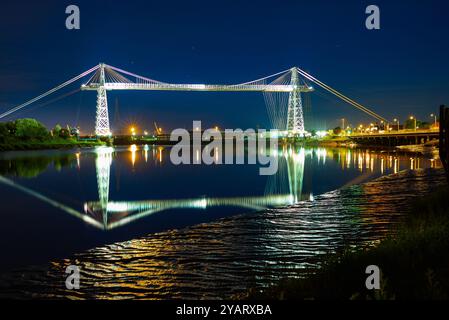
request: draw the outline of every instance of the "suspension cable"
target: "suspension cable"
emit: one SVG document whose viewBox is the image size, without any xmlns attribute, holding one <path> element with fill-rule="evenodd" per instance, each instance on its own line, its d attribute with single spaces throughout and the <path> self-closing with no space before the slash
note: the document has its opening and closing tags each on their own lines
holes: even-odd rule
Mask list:
<svg viewBox="0 0 449 320">
<path fill-rule="evenodd" d="M 388 120 L 387 120 L 369 109 L 358 103 L 329 86 L 312 76 L 306 72 L 298 68 L 297 67 L 298 72 L 306 78 L 318 85 L 324 89 L 335 95 L 344 101 L 350 104 L 360 110 L 379 120 L 383 121 L 388 124 Z"/>
<path fill-rule="evenodd" d="M 98 65 L 94 67 L 69 80 L 58 86 L 28 101 L 9 110 L 1 114 L 0 115 L 0 119 L 1 119 L 27 106 L 53 93 L 74 82 L 96 70 L 100 67 Z"/>
<path fill-rule="evenodd" d="M 119 68 L 114 67 L 109 65 L 106 65 L 107 67 L 111 69 L 125 74 L 139 79 L 155 83 L 162 84 L 166 84 L 166 83 L 155 80 L 141 76 L 138 75 L 124 70 Z"/>
<path fill-rule="evenodd" d="M 272 75 L 262 78 L 248 82 L 234 85 L 230 85 L 229 87 L 231 87 L 247 85 L 254 83 L 255 83 L 266 80 L 267 79 L 275 77 L 284 73 L 287 73 L 291 71 L 291 69 L 287 69 L 287 70 L 282 71 Z"/>
</svg>

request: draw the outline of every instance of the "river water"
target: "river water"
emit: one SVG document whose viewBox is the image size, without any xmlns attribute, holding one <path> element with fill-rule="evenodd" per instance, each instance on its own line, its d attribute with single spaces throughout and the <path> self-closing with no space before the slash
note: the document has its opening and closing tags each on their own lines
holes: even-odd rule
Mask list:
<svg viewBox="0 0 449 320">
<path fill-rule="evenodd" d="M 373 245 L 387 235 L 407 210 L 413 198 L 429 193 L 445 181 L 439 162 L 419 155 L 362 149 L 286 147 L 278 151 L 279 169 L 275 176 L 260 176 L 257 165 L 220 165 L 174 166 L 169 159 L 170 148 L 148 146 L 86 149 L 73 151 L 0 152 L 0 193 L 2 201 L 0 235 L 3 245 L 0 281 L 0 297 L 94 298 L 111 299 L 142 298 L 166 299 L 173 298 L 228 298 L 232 295 L 244 292 L 250 287 L 263 288 L 285 277 L 298 277 L 298 270 L 319 264 L 321 256 L 352 246 Z M 64 285 L 66 265 L 78 265 L 81 270 L 81 289 L 68 291 Z"/>
</svg>

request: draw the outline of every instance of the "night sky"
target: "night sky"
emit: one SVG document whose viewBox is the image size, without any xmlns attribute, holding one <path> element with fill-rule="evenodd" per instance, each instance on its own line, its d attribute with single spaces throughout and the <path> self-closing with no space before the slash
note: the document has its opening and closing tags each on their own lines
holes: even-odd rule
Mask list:
<svg viewBox="0 0 449 320">
<path fill-rule="evenodd" d="M 412 114 L 430 122 L 430 113 L 435 112 L 440 104 L 449 104 L 449 1 L 351 1 L 186 1 L 2 1 L 0 5 L 0 111 L 5 111 L 61 83 L 102 62 L 154 79 L 166 82 L 229 84 L 245 82 L 297 66 L 389 119 L 396 117 L 403 119 Z M 268 116 L 261 93 L 124 92 L 109 93 L 110 118 L 113 131 L 120 126 L 136 123 L 139 127 L 153 129 L 153 120 L 164 128 L 191 127 L 191 120 L 201 120 L 208 126 L 252 128 L 268 126 Z M 43 106 L 33 105 L 3 120 L 9 120 L 19 117 L 35 117 L 49 126 L 56 124 L 80 125 L 83 133 L 94 129 L 95 92 L 80 92 Z M 343 116 L 353 125 L 373 120 L 336 98 L 325 99 L 318 94 L 312 97 L 312 108 L 307 117 L 307 128 L 335 127 Z M 371 32 L 365 28 L 365 8 L 371 4 L 379 5 L 381 12 L 381 30 Z M 81 13 L 81 30 L 65 29 L 65 7 L 71 4 L 79 5 Z M 50 101 L 79 88 L 80 82 L 45 100 Z"/>
</svg>

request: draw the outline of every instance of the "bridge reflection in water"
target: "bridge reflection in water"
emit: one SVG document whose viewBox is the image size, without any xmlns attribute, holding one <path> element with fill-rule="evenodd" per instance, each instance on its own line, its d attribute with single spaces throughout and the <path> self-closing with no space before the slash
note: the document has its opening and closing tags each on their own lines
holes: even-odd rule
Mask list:
<svg viewBox="0 0 449 320">
<path fill-rule="evenodd" d="M 269 208 L 279 207 L 293 204 L 310 197 L 302 193 L 304 174 L 305 155 L 313 151 L 290 146 L 279 150 L 267 150 L 261 149 L 257 152 L 277 156 L 279 161 L 279 169 L 276 175 L 272 176 L 268 179 L 265 195 L 259 196 L 223 198 L 210 198 L 206 197 L 198 198 L 161 200 L 155 199 L 139 201 L 113 201 L 109 199 L 110 168 L 112 163 L 114 148 L 110 147 L 100 147 L 96 149 L 96 169 L 98 192 L 98 201 L 86 202 L 84 206 L 85 213 L 97 221 L 102 221 L 103 229 L 110 230 L 122 226 L 155 213 L 172 209 L 206 209 L 212 207 L 235 207 L 246 208 L 252 211 L 259 211 Z M 131 164 L 135 164 L 138 147 L 134 145 L 129 148 L 131 155 Z M 153 155 L 158 162 L 162 162 L 163 147 L 158 147 Z M 148 146 L 143 146 L 144 159 L 148 162 Z M 218 150 L 217 157 L 222 157 Z"/>
<path fill-rule="evenodd" d="M 440 161 L 436 159 L 428 159 L 416 154 L 393 152 L 374 152 L 369 150 L 359 149 L 306 148 L 289 146 L 285 146 L 280 149 L 268 151 L 260 148 L 259 153 L 268 152 L 278 157 L 279 170 L 276 175 L 270 176 L 266 183 L 264 194 L 259 196 L 233 197 L 207 197 L 163 200 L 159 199 L 154 199 L 135 201 L 115 201 L 110 198 L 110 170 L 114 157 L 123 150 L 110 147 L 102 147 L 94 149 L 98 199 L 84 203 L 84 211 L 75 209 L 59 201 L 8 178 L 7 176 L 29 176 L 34 177 L 46 169 L 47 165 L 53 161 L 55 166 L 59 166 L 53 158 L 40 155 L 39 162 L 34 158 L 26 158 L 24 163 L 15 154 L 3 154 L 0 160 L 0 182 L 21 191 L 65 212 L 99 229 L 110 230 L 127 224 L 155 213 L 173 209 L 193 209 L 204 210 L 214 207 L 237 207 L 247 209 L 251 211 L 258 211 L 269 208 L 290 206 L 304 200 L 313 200 L 313 195 L 304 191 L 303 187 L 304 183 L 305 163 L 307 159 L 312 160 L 318 165 L 317 170 L 325 169 L 326 161 L 330 161 L 341 167 L 342 171 L 356 169 L 361 173 L 345 184 L 346 186 L 363 182 L 376 175 L 380 175 L 399 172 L 404 169 L 411 170 L 441 167 Z M 137 161 L 149 162 L 149 151 L 156 165 L 162 165 L 166 157 L 164 153 L 171 150 L 163 147 L 129 146 L 131 166 L 135 167 Z M 70 163 L 72 157 L 79 169 L 81 164 L 80 158 L 82 154 L 77 154 L 68 156 L 64 163 Z M 312 172 L 308 172 L 307 179 L 312 176 Z M 83 155 L 92 153 L 88 150 Z M 313 166 L 306 166 L 313 170 Z"/>
</svg>

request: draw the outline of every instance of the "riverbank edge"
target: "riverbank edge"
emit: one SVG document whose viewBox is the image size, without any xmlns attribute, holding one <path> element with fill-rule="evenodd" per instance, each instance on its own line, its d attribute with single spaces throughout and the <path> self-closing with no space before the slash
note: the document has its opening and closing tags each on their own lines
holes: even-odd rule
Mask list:
<svg viewBox="0 0 449 320">
<path fill-rule="evenodd" d="M 245 294 L 236 297 L 237 299 L 278 300 L 445 300 L 449 298 L 449 238 L 449 188 L 447 184 L 431 194 L 416 200 L 405 219 L 397 228 L 397 232 L 381 241 L 377 246 L 353 250 L 349 249 L 337 254 L 325 257 L 320 268 L 304 270 L 300 275 L 301 279 L 286 279 L 263 291 L 251 289 Z M 369 265 L 377 265 L 381 271 L 380 290 L 367 290 L 365 283 L 368 276 L 365 271 Z"/>
<path fill-rule="evenodd" d="M 65 141 L 61 142 L 19 142 L 0 144 L 0 152 L 9 151 L 21 151 L 44 150 L 66 149 L 81 148 L 86 148 L 106 145 L 106 142 L 96 141 Z"/>
</svg>

